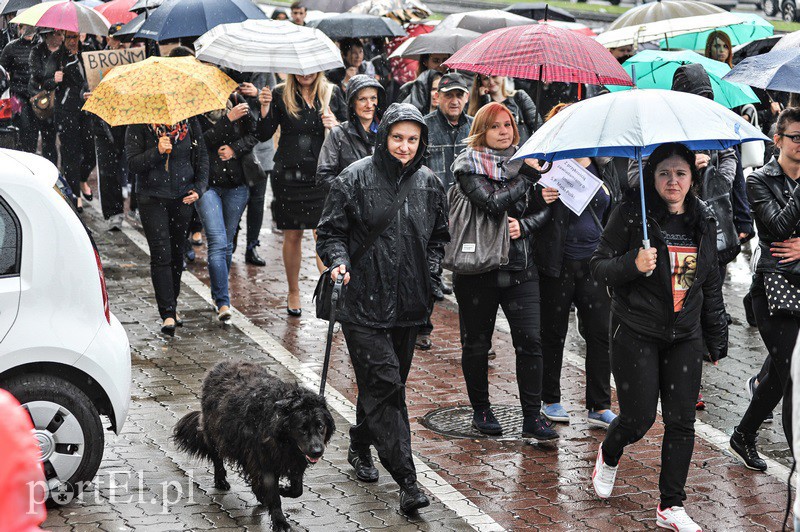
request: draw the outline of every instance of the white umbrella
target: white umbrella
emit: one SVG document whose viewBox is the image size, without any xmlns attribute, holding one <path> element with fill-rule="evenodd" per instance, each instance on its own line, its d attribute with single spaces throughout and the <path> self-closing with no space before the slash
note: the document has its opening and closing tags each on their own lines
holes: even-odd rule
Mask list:
<svg viewBox="0 0 800 532">
<path fill-rule="evenodd" d="M 305 75 L 336 68 L 344 66 L 339 49 L 324 33 L 315 29 L 296 25 L 288 21 L 258 20 L 251 19 L 239 23 L 225 24 L 216 27 L 200 37 L 194 43 L 197 59 L 233 69 L 242 72 L 277 72 L 300 75 Z"/>
<path fill-rule="evenodd" d="M 702 1 L 668 0 L 660 0 L 656 2 L 646 3 L 630 9 L 616 19 L 607 27 L 608 32 L 619 28 L 664 20 L 704 15 L 725 13 L 724 9 Z"/>
<path fill-rule="evenodd" d="M 439 23 L 434 31 L 441 31 L 450 30 L 458 28 L 481 33 L 485 33 L 496 29 L 531 24 L 531 20 L 525 17 L 508 12 L 496 9 L 485 10 L 466 12 L 449 15 Z"/>
<path fill-rule="evenodd" d="M 649 23 L 638 24 L 604 32 L 595 39 L 607 48 L 613 48 L 658 40 L 685 34 L 704 31 L 726 26 L 731 26 L 745 23 L 742 18 L 734 14 L 725 12 L 717 14 L 670 19 Z"/>
<path fill-rule="evenodd" d="M 681 142 L 691 150 L 719 150 L 752 140 L 769 140 L 759 129 L 718 103 L 698 95 L 661 89 L 636 89 L 629 91 L 610 93 L 582 101 L 565 108 L 536 131 L 516 154 L 515 158 L 533 158 L 549 161 L 579 157 L 614 156 L 638 160 L 640 187 L 642 198 L 643 221 L 646 217 L 643 190 L 642 159 L 663 143 Z M 644 229 L 645 248 L 649 247 L 646 223 Z"/>
</svg>

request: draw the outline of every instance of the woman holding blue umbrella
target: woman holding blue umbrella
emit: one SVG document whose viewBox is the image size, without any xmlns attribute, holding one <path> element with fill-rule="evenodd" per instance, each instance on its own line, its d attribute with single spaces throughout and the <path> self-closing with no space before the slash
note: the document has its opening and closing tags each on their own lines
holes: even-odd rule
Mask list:
<svg viewBox="0 0 800 532">
<path fill-rule="evenodd" d="M 655 421 L 660 396 L 665 427 L 660 478 L 660 503 L 657 509 L 657 523 L 659 527 L 682 531 L 699 531 L 700 527 L 686 514 L 683 505 L 686 495 L 684 489 L 694 446 L 695 401 L 699 391 L 704 356 L 709 356 L 713 362 L 727 355 L 727 334 L 716 246 L 716 225 L 711 210 L 698 199 L 696 191 L 700 177 L 693 152 L 680 143 L 660 145 L 651 155 L 644 170 L 644 197 L 635 194 L 628 197 L 610 217 L 591 262 L 593 276 L 612 289 L 611 324 L 612 370 L 616 381 L 620 412 L 610 426 L 598 453 L 592 479 L 596 493 L 602 498 L 609 497 L 613 489 L 618 465 L 626 446 L 641 439 Z M 643 248 L 642 203 L 643 199 L 652 247 Z"/>
</svg>

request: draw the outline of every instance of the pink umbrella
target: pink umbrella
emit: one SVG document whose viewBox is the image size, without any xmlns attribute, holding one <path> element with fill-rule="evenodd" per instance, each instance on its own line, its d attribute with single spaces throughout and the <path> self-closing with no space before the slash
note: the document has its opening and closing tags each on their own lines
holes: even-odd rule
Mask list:
<svg viewBox="0 0 800 532">
<path fill-rule="evenodd" d="M 27 9 L 10 21 L 15 24 L 24 24 L 32 26 L 50 28 L 80 33 L 99 35 L 107 35 L 110 24 L 103 15 L 92 9 L 79 4 L 71 0 L 62 0 L 58 1 L 50 1 L 35 5 Z"/>
<path fill-rule="evenodd" d="M 111 24 L 125 24 L 137 16 L 136 14 L 130 11 L 136 2 L 138 0 L 113 0 L 94 7 L 95 10 L 105 16 Z"/>
</svg>

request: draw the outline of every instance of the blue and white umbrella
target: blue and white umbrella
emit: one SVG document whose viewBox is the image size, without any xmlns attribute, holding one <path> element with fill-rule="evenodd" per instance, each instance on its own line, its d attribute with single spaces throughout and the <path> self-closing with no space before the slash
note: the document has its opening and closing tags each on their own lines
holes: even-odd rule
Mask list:
<svg viewBox="0 0 800 532">
<path fill-rule="evenodd" d="M 651 154 L 659 145 L 667 143 L 682 143 L 691 150 L 720 150 L 751 140 L 769 140 L 759 129 L 725 107 L 709 99 L 692 94 L 660 89 L 635 90 L 606 94 L 570 105 L 540 127 L 518 151 L 514 158 L 534 158 L 547 161 L 584 157 L 607 156 L 623 157 L 638 160 L 645 248 L 649 247 L 643 184 L 642 158 Z"/>
<path fill-rule="evenodd" d="M 218 25 L 245 21 L 249 19 L 266 19 L 266 15 L 250 0 L 165 0 L 162 4 L 148 15 L 146 20 L 137 33 L 136 37 L 161 41 L 186 37 L 199 37 Z"/>
</svg>

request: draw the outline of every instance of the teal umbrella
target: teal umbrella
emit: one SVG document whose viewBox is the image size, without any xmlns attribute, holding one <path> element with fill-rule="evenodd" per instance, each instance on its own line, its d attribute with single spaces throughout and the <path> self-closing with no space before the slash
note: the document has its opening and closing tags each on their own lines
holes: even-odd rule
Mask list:
<svg viewBox="0 0 800 532">
<path fill-rule="evenodd" d="M 718 30 L 727 33 L 731 40 L 732 46 L 736 46 L 754 41 L 761 38 L 772 36 L 774 32 L 774 26 L 767 20 L 753 13 L 732 13 L 742 19 L 745 23 L 726 26 L 710 30 L 694 33 L 685 34 L 661 40 L 660 49 L 669 49 L 704 50 L 709 35 L 714 31 Z"/>
<path fill-rule="evenodd" d="M 753 90 L 749 86 L 720 79 L 731 70 L 727 64 L 707 58 L 691 51 L 679 51 L 645 50 L 628 59 L 622 66 L 630 74 L 637 87 L 641 89 L 671 89 L 674 73 L 681 65 L 696 63 L 701 64 L 709 74 L 714 93 L 714 101 L 730 109 L 749 103 L 754 103 L 759 101 Z M 632 87 L 613 86 L 609 85 L 608 89 L 612 92 L 627 90 Z M 633 79 L 634 65 L 636 78 Z"/>
</svg>

